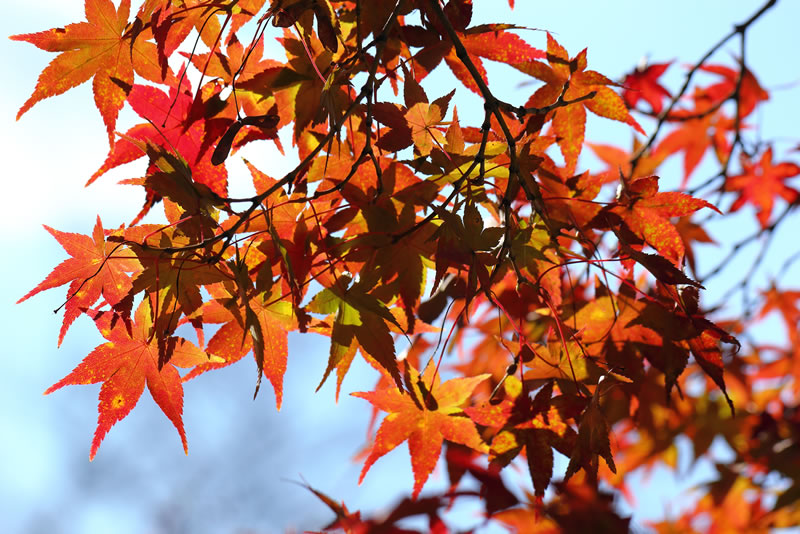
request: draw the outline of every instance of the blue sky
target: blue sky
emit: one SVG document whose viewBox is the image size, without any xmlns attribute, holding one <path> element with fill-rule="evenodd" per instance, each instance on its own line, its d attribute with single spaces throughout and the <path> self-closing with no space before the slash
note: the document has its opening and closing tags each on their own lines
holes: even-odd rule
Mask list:
<svg viewBox="0 0 800 534">
<path fill-rule="evenodd" d="M 270 387 L 252 401 L 255 366 L 249 361 L 186 383 L 184 423 L 189 437 L 189 455 L 185 457 L 175 430 L 146 393 L 130 416 L 112 429 L 92 464 L 87 457 L 96 420 L 97 386 L 69 387 L 45 397 L 41 392 L 70 371 L 101 339 L 90 320 L 80 318 L 58 350 L 55 342 L 62 317 L 51 312 L 63 302 L 65 290 L 50 290 L 18 306 L 13 303 L 46 276 L 65 254 L 41 225 L 89 234 L 98 212 L 108 228 L 130 220 L 142 202 L 140 191 L 116 185 L 116 180 L 136 174 L 130 168 L 104 177 L 87 189 L 82 186 L 106 155 L 107 137 L 88 84 L 38 104 L 16 123 L 16 111 L 32 91 L 39 72 L 54 57 L 29 45 L 1 38 L 0 67 L 6 74 L 0 89 L 0 156 L 3 162 L 6 226 L 0 237 L 6 260 L 0 264 L 0 322 L 3 341 L 0 375 L 0 458 L 0 530 L 11 532 L 99 533 L 192 532 L 282 531 L 285 527 L 317 528 L 331 519 L 329 511 L 304 489 L 287 481 L 305 479 L 312 485 L 347 502 L 351 509 L 373 510 L 386 505 L 413 486 L 405 445 L 376 463 L 361 486 L 356 485 L 361 463 L 350 461 L 363 444 L 369 413 L 366 403 L 344 393 L 372 387 L 374 372 L 359 364 L 348 377 L 338 405 L 329 386 L 313 395 L 327 357 L 327 344 L 320 336 L 292 337 L 282 412 L 276 413 Z M 573 55 L 588 46 L 589 67 L 617 79 L 647 55 L 656 63 L 676 59 L 668 74 L 673 86 L 682 73 L 680 65 L 696 61 L 720 37 L 762 5 L 762 1 L 589 2 L 517 0 L 518 10 L 509 17 L 506 2 L 477 0 L 475 21 L 506 22 L 550 30 Z M 799 3 L 784 0 L 748 33 L 747 56 L 763 86 L 772 91 L 770 103 L 757 119 L 762 136 L 786 140 L 775 147 L 778 154 L 797 141 L 800 37 L 795 26 L 800 17 Z M 32 32 L 83 20 L 82 2 L 49 0 L 30 3 L 3 1 L 0 35 Z M 636 507 L 636 521 L 659 517 L 669 510 L 669 495 L 697 480 L 676 484 L 660 473 Z M 591 121 L 586 138 L 599 142 L 630 144 L 629 130 L 607 121 Z M 734 224 L 713 229 L 716 239 L 737 239 L 752 229 L 753 213 L 744 209 Z M 247 156 L 275 177 L 291 164 L 264 150 Z M 789 249 L 798 250 L 786 228 L 764 269 L 774 274 Z M 509 71 L 491 68 L 493 87 L 510 98 L 523 94 L 504 81 Z M 434 96 L 448 92 L 455 84 L 444 76 L 425 81 L 425 88 Z M 462 122 L 477 102 L 459 86 L 456 99 Z M 664 180 L 677 180 L 680 165 L 675 160 L 665 167 Z M 544 47 L 544 32 L 524 32 L 533 46 Z M 729 46 L 715 58 L 728 64 L 737 47 Z M 700 264 L 712 264 L 717 249 L 705 248 Z M 785 284 L 800 287 L 800 274 L 794 268 Z M 780 330 L 767 324 L 760 336 L 780 337 Z M 707 293 L 718 294 L 726 289 L 724 276 Z M 478 522 L 466 511 L 458 518 L 466 526 Z M 445 475 L 437 470 L 430 485 L 441 487 Z M 134 124 L 130 113 L 121 114 L 121 128 Z"/>
</svg>

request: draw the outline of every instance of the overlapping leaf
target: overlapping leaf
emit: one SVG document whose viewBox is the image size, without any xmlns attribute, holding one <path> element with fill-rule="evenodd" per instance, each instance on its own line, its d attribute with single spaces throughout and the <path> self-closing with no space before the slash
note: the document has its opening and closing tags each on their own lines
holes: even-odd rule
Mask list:
<svg viewBox="0 0 800 534">
<path fill-rule="evenodd" d="M 686 262 L 696 274 L 690 243 L 711 241 L 694 214 L 711 203 L 680 192 L 660 192 L 657 171 L 668 155 L 684 154 L 684 185 L 710 148 L 725 171 L 707 182 L 736 208 L 755 205 L 762 228 L 771 232 L 784 218 L 772 218 L 779 197 L 793 208 L 800 196 L 791 180 L 800 168 L 750 142 L 747 119 L 768 96 L 747 67 L 694 66 L 715 78 L 711 85 L 689 85 L 648 142 L 634 138 L 628 149 L 590 145 L 607 167 L 598 172 L 578 168 L 586 134 L 587 109 L 644 133 L 628 112 L 636 106 L 645 115 L 664 114 L 666 63 L 639 68 L 620 86 L 588 67 L 586 49 L 573 57 L 549 34 L 546 54 L 525 43 L 520 25 L 472 23 L 473 1 L 419 2 L 146 0 L 129 25 L 129 1 L 86 0 L 87 23 L 14 37 L 61 54 L 46 69 L 20 115 L 37 102 L 93 77 L 96 101 L 110 134 L 124 100 L 146 121 L 122 133 L 92 181 L 109 170 L 146 155 L 148 165 L 122 182 L 145 189 L 145 207 L 131 226 L 108 233 L 98 221 L 92 237 L 49 230 L 71 255 L 25 298 L 58 285 L 69 285 L 60 341 L 73 319 L 86 311 L 107 340 L 47 393 L 69 384 L 103 382 L 92 457 L 111 426 L 129 414 L 146 385 L 187 446 L 181 418 L 183 381 L 254 355 L 259 381 L 266 375 L 281 407 L 290 330 L 311 331 L 332 338 L 323 383 L 336 369 L 336 395 L 358 351 L 382 375 L 374 390 L 355 394 L 387 414 L 367 451 L 361 478 L 382 455 L 408 440 L 417 498 L 448 441 L 448 494 L 402 501 L 385 519 L 363 519 L 315 489 L 345 530 L 395 528 L 400 518 L 426 515 L 430 532 L 444 531 L 441 508 L 474 491 L 457 487 L 467 473 L 479 480 L 489 516 L 522 500 L 506 489 L 500 474 L 511 462 L 526 464 L 534 487 L 527 506 L 500 513 L 519 529 L 618 532 L 628 528 L 596 485 L 604 481 L 625 493 L 625 473 L 659 461 L 674 462 L 675 436 L 692 437 L 695 454 L 704 454 L 718 435 L 728 440 L 746 473 L 776 471 L 795 482 L 778 501 L 787 510 L 797 492 L 793 426 L 796 415 L 775 391 L 797 394 L 800 374 L 794 347 L 762 345 L 742 358 L 732 332 L 747 327 L 745 320 L 716 324 L 706 316 L 697 283 L 682 270 Z M 232 151 L 255 139 L 276 139 L 278 129 L 290 125 L 301 164 L 290 170 L 266 160 L 272 178 L 249 163 L 254 192 L 228 199 L 226 163 Z M 453 92 L 431 101 L 420 83 L 443 63 L 470 90 L 486 98 L 483 124 L 466 112 L 448 112 Z M 542 82 L 527 102 L 486 96 L 486 59 L 510 65 Z M 795 342 L 796 298 L 776 281 L 760 311 L 780 310 Z M 191 53 L 180 83 L 168 72 L 179 46 L 196 29 L 204 46 Z M 185 322 L 194 326 L 203 347 L 205 325 L 220 324 L 205 352 L 173 334 Z M 542 500 L 554 474 L 554 449 L 570 459 L 565 482 L 554 483 L 555 497 Z M 266 44 L 276 30 L 287 59 L 265 59 Z M 166 223 L 140 225 L 137 221 L 162 200 Z M 424 355 L 441 350 L 443 364 L 416 371 Z M 733 149 L 748 154 L 738 175 L 729 161 Z M 252 41 L 237 34 L 250 19 L 258 21 Z M 732 495 L 731 511 L 743 500 L 740 486 L 714 495 Z M 788 389 L 775 379 L 792 374 Z M 175 366 L 192 367 L 183 378 Z M 206 83 L 191 89 L 199 73 Z M 608 186 L 620 180 L 616 198 Z M 552 157 L 557 145 L 565 164 Z M 442 383 L 439 372 L 457 377 Z"/>
<path fill-rule="evenodd" d="M 261 360 L 260 369 L 271 383 L 275 393 L 277 410 L 281 408 L 283 389 L 283 377 L 286 371 L 288 354 L 288 331 L 293 329 L 296 321 L 293 315 L 291 304 L 278 298 L 273 294 L 266 293 L 249 298 L 246 306 L 229 295 L 225 298 L 219 298 L 204 306 L 202 317 L 205 323 L 223 323 L 208 343 L 207 350 L 219 358 L 214 362 L 207 362 L 197 367 L 185 376 L 186 381 L 202 373 L 230 365 L 238 361 L 252 350 L 255 360 Z M 222 297 L 222 292 L 214 291 L 218 296 Z"/>
<path fill-rule="evenodd" d="M 308 311 L 327 315 L 331 323 L 328 328 L 331 341 L 329 361 L 320 385 L 324 383 L 332 370 L 337 369 L 337 396 L 343 380 L 358 349 L 370 357 L 394 379 L 398 387 L 403 387 L 395 353 L 394 344 L 387 323 L 397 325 L 397 321 L 383 302 L 365 290 L 364 284 L 354 284 L 348 287 L 349 281 L 346 277 L 339 277 L 334 286 L 318 293 L 308 305 Z"/>
<path fill-rule="evenodd" d="M 136 85 L 131 88 L 128 97 L 128 102 L 137 114 L 149 122 L 132 127 L 124 136 L 144 143 L 151 142 L 162 146 L 167 150 L 174 150 L 190 164 L 192 171 L 192 179 L 208 187 L 217 195 L 227 196 L 227 172 L 224 166 L 214 166 L 211 161 L 211 142 L 223 134 L 224 128 L 230 121 L 224 121 L 224 124 L 216 124 L 192 115 L 194 97 L 191 93 L 189 83 L 185 82 L 180 89 L 172 88 L 168 95 L 154 86 Z M 112 147 L 104 163 L 92 176 L 87 183 L 89 184 L 110 170 L 128 162 L 134 161 L 145 155 L 140 147 L 123 139 Z"/>
<path fill-rule="evenodd" d="M 542 497 L 553 475 L 553 447 L 566 451 L 565 442 L 574 439 L 574 434 L 551 403 L 554 382 L 548 381 L 533 398 L 523 389 L 522 383 L 515 377 L 510 376 L 505 379 L 506 396 L 499 404 L 485 404 L 464 409 L 470 418 L 478 424 L 498 429 L 490 444 L 490 459 L 493 463 L 505 466 L 524 450 L 531 478 L 537 497 Z"/>
</svg>

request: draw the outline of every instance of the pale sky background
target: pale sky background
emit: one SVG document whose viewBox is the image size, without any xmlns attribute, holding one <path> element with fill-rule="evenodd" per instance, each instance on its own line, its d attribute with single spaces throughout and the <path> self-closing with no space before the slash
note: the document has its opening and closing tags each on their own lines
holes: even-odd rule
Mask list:
<svg viewBox="0 0 800 534">
<path fill-rule="evenodd" d="M 80 318 L 58 350 L 55 345 L 62 316 L 51 313 L 64 299 L 66 289 L 49 290 L 18 306 L 13 303 L 44 278 L 66 255 L 41 225 L 89 234 L 98 212 L 107 228 L 129 221 L 138 211 L 143 197 L 139 189 L 115 185 L 117 179 L 138 175 L 142 168 L 134 166 L 106 176 L 85 190 L 83 184 L 105 158 L 108 140 L 88 83 L 61 96 L 44 100 L 15 123 L 16 112 L 33 90 L 38 73 L 55 56 L 5 37 L 11 34 L 33 32 L 84 20 L 82 2 L 46 0 L 28 3 L 0 0 L 0 62 L 5 81 L 0 85 L 0 149 L 5 197 L 5 229 L 0 236 L 5 260 L 0 265 L 0 332 L 3 338 L 0 383 L 0 531 L 32 533 L 139 533 L 272 532 L 320 528 L 333 518 L 325 506 L 303 488 L 286 481 L 304 478 L 313 486 L 365 513 L 388 506 L 413 486 L 406 445 L 375 463 L 361 487 L 356 485 L 361 463 L 350 461 L 363 444 L 369 413 L 368 404 L 346 393 L 372 388 L 375 373 L 359 364 L 348 374 L 338 406 L 330 386 L 313 395 L 327 359 L 328 341 L 318 336 L 293 337 L 281 413 L 276 413 L 271 388 L 265 387 L 255 402 L 251 399 L 256 369 L 251 359 L 185 384 L 184 422 L 189 442 L 189 455 L 185 457 L 175 430 L 146 392 L 132 413 L 110 431 L 92 464 L 87 459 L 95 426 L 98 386 L 68 387 L 46 397 L 41 392 L 68 373 L 102 339 L 89 319 Z M 654 63 L 678 59 L 668 72 L 672 90 L 682 73 L 680 65 L 697 61 L 713 43 L 762 5 L 763 1 L 576 1 L 548 2 L 517 0 L 518 9 L 510 16 L 506 1 L 478 0 L 475 22 L 508 22 L 550 30 L 573 56 L 588 45 L 589 67 L 618 80 L 647 53 Z M 772 98 L 757 120 L 763 138 L 778 138 L 777 155 L 798 143 L 800 59 L 799 2 L 783 0 L 748 32 L 748 61 Z M 683 490 L 707 475 L 702 469 L 677 483 L 659 470 L 640 493 L 634 516 L 638 528 L 687 502 Z M 785 257 L 796 251 L 797 216 L 783 230 L 765 263 L 764 274 L 774 274 Z M 440 96 L 455 86 L 462 125 L 479 102 L 446 76 L 425 81 L 429 96 Z M 745 208 L 737 219 L 712 227 L 713 236 L 723 242 L 742 238 L 753 230 L 753 212 Z M 593 120 L 586 138 L 596 142 L 629 145 L 629 131 L 609 121 Z M 291 166 L 261 145 L 246 156 L 276 177 Z M 513 89 L 519 78 L 504 84 L 507 71 L 490 69 L 492 87 L 520 101 Z M 779 342 L 783 335 L 775 321 L 768 321 L 757 336 Z M 472 509 L 451 514 L 464 529 L 479 523 Z M 664 169 L 664 183 L 676 183 L 681 162 L 674 160 Z M 728 288 L 722 278 L 706 292 L 711 303 Z M 736 40 L 715 58 L 728 64 L 739 46 Z M 446 474 L 437 469 L 425 489 L 442 488 Z M 800 287 L 797 264 L 784 281 L 786 287 Z M 534 46 L 545 48 L 545 33 L 524 34 Z M 700 265 L 710 265 L 719 249 L 705 247 Z M 138 122 L 129 111 L 119 118 L 121 131 Z M 700 181 L 714 169 L 707 166 L 695 172 Z"/>
</svg>

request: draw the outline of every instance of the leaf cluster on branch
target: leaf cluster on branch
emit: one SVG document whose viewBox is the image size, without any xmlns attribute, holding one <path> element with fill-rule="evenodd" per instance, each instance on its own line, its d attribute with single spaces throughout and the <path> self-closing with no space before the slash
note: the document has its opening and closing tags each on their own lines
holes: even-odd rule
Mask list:
<svg viewBox="0 0 800 534">
<path fill-rule="evenodd" d="M 754 292 L 747 276 L 732 291 L 755 295 L 744 317 L 729 319 L 701 305 L 704 284 L 747 244 L 772 234 L 797 206 L 799 165 L 768 143 L 747 137 L 758 110 L 770 97 L 745 61 L 747 29 L 777 2 L 770 0 L 687 70 L 682 88 L 670 91 L 661 80 L 670 63 L 640 66 L 619 83 L 590 68 L 587 50 L 568 52 L 549 32 L 541 50 L 521 37 L 523 27 L 505 23 L 472 24 L 472 0 L 147 0 L 132 14 L 130 0 L 85 0 L 86 21 L 13 38 L 58 54 L 42 73 L 17 118 L 37 103 L 92 79 L 95 104 L 108 131 L 109 153 L 87 183 L 128 162 L 144 160 L 143 174 L 122 180 L 143 190 L 144 204 L 129 224 L 105 228 L 99 218 L 90 237 L 46 228 L 71 256 L 20 301 L 47 289 L 67 286 L 59 345 L 76 318 L 88 315 L 106 340 L 46 394 L 67 385 L 101 383 L 98 424 L 89 456 L 93 459 L 106 433 L 132 410 L 146 386 L 188 447 L 182 421 L 183 382 L 253 355 L 257 369 L 255 393 L 266 376 L 280 410 L 290 332 L 316 333 L 331 339 L 322 383 L 335 379 L 337 398 L 354 358 L 363 358 L 380 375 L 374 387 L 354 394 L 385 415 L 371 436 L 361 477 L 385 454 L 407 440 L 414 482 L 410 496 L 383 519 L 368 518 L 309 487 L 337 516 L 327 528 L 355 532 L 385 532 L 406 516 L 426 515 L 431 531 L 447 532 L 443 511 L 459 498 L 481 497 L 486 519 L 520 532 L 621 532 L 629 525 L 615 510 L 609 491 L 629 493 L 627 474 L 662 462 L 675 467 L 677 437 L 692 439 L 694 460 L 704 455 L 717 435 L 725 439 L 737 457 L 693 508 L 657 529 L 693 528 L 695 518 L 710 516 L 715 527 L 759 532 L 800 522 L 799 293 L 780 284 Z M 272 143 L 283 153 L 278 131 L 287 127 L 299 162 L 282 177 L 246 162 L 255 194 L 244 199 L 230 197 L 227 164 L 244 145 Z M 712 242 L 703 225 L 749 204 L 756 208 L 759 232 L 743 240 L 708 274 L 697 272 L 696 244 Z M 495 95 L 484 62 L 503 62 L 536 87 L 525 101 L 508 102 Z M 634 139 L 629 149 L 586 142 L 587 112 L 628 126 Z M 756 320 L 779 311 L 790 331 L 787 346 L 760 346 L 739 341 Z M 678 154 L 684 159 L 679 189 L 664 191 L 658 173 L 663 162 Z M 451 483 L 447 493 L 419 495 L 441 457 Z M 460 85 L 450 92 L 422 87 L 430 72 L 448 69 Z M 501 474 L 515 464 L 529 471 L 532 492 L 509 487 Z M 471 91 L 483 101 L 482 113 L 466 113 L 450 103 L 456 91 Z M 738 39 L 741 53 L 728 66 L 709 62 L 713 52 Z M 720 172 L 702 182 L 694 176 L 702 159 L 711 154 Z M 599 171 L 582 169 L 580 157 L 587 145 L 607 167 Z M 123 132 L 116 120 L 126 103 L 142 120 Z M 778 472 L 788 487 L 775 501 L 765 475 Z M 277 37 L 286 57 L 267 58 L 265 40 Z M 555 451 L 569 459 L 565 474 L 554 472 Z M 177 335 L 182 324 L 196 329 L 196 343 Z M 479 483 L 478 492 L 461 487 L 467 473 Z M 708 86 L 694 81 L 698 71 L 715 78 Z M 205 340 L 205 325 L 221 325 Z"/>
</svg>

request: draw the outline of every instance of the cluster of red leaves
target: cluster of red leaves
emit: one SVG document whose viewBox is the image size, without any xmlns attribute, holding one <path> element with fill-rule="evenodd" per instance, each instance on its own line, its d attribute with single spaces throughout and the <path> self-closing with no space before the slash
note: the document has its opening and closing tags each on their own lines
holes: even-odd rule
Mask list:
<svg viewBox="0 0 800 534">
<path fill-rule="evenodd" d="M 109 131 L 110 153 L 89 183 L 116 167 L 144 157 L 144 175 L 122 181 L 144 188 L 144 207 L 131 224 L 106 231 L 99 220 L 91 237 L 47 229 L 71 255 L 26 296 L 69 284 L 60 340 L 79 315 L 91 316 L 107 340 L 47 393 L 69 384 L 102 383 L 92 458 L 108 430 L 131 411 L 146 385 L 186 445 L 182 414 L 182 382 L 253 355 L 258 371 L 256 390 L 266 375 L 280 409 L 290 331 L 315 332 L 331 338 L 325 380 L 336 371 L 337 397 L 349 367 L 358 354 L 381 373 L 375 389 L 354 394 L 386 414 L 374 436 L 360 477 L 383 455 L 407 440 L 414 480 L 412 496 L 381 522 L 364 518 L 313 489 L 338 517 L 330 527 L 352 532 L 384 531 L 406 516 L 427 514 L 431 531 L 447 532 L 441 509 L 468 492 L 457 488 L 466 474 L 478 481 L 488 519 L 525 532 L 587 531 L 618 532 L 628 526 L 597 487 L 601 479 L 626 494 L 625 476 L 638 468 L 674 460 L 674 438 L 689 435 L 699 458 L 717 435 L 726 438 L 747 468 L 708 495 L 735 508 L 747 489 L 762 489 L 756 475 L 777 471 L 794 483 L 774 507 L 753 504 L 747 517 L 727 518 L 738 529 L 783 525 L 798 518 L 798 456 L 793 447 L 800 434 L 784 387 L 755 387 L 776 377 L 790 376 L 793 403 L 800 388 L 800 356 L 780 347 L 759 347 L 737 356 L 742 321 L 717 325 L 700 306 L 694 259 L 695 243 L 712 241 L 691 216 L 700 211 L 722 213 L 712 203 L 681 191 L 659 191 L 658 167 L 671 154 L 684 154 L 684 187 L 709 149 L 723 168 L 720 193 L 738 194 L 729 211 L 753 203 L 761 227 L 768 230 L 776 197 L 794 207 L 799 192 L 786 181 L 800 173 L 794 162 L 773 163 L 772 147 L 746 153 L 740 139 L 748 118 L 768 95 L 745 67 L 699 66 L 722 81 L 695 89 L 686 108 L 658 80 L 669 64 L 654 64 L 628 75 L 621 85 L 589 68 L 586 49 L 573 56 L 548 33 L 544 51 L 525 42 L 510 24 L 472 25 L 472 1 L 244 0 L 147 0 L 132 18 L 129 1 L 86 0 L 86 22 L 13 38 L 59 54 L 43 72 L 20 116 L 38 102 L 93 78 L 95 102 Z M 279 144 L 277 129 L 291 125 L 300 164 L 278 179 L 247 163 L 256 195 L 246 199 L 229 199 L 226 160 L 244 145 L 264 139 Z M 646 133 L 631 113 L 643 98 L 661 121 L 647 145 L 634 136 L 633 150 L 591 144 L 608 170 L 578 173 L 588 111 L 630 125 L 633 135 Z M 450 92 L 431 101 L 420 82 L 443 62 L 463 85 L 486 103 L 482 121 L 462 125 Z M 485 60 L 504 63 L 541 82 L 521 107 L 495 98 L 486 75 Z M 772 287 L 759 313 L 779 310 L 794 336 L 800 316 L 797 293 Z M 523 504 L 499 474 L 518 460 L 526 464 L 534 491 Z M 445 495 L 417 498 L 440 458 L 444 442 L 451 487 Z M 169 63 L 193 33 L 209 50 L 183 54 L 190 62 L 176 76 Z M 117 112 L 127 103 L 144 121 L 121 134 L 116 131 Z M 287 58 L 263 58 L 265 37 L 276 35 Z M 174 334 L 184 322 L 196 328 L 200 347 Z M 160 204 L 165 224 L 139 224 L 142 217 Z M 563 478 L 554 473 L 554 450 L 570 459 Z M 741 173 L 728 172 L 731 154 L 741 153 Z M 185 72 L 192 68 L 203 75 L 195 88 Z M 222 324 L 205 344 L 205 324 Z M 405 357 L 397 357 L 395 343 L 411 344 Z M 770 363 L 759 354 L 770 350 L 782 355 Z M 437 335 L 445 338 L 444 349 L 432 348 Z M 557 496 L 542 500 L 552 482 Z M 694 515 L 711 509 L 701 500 Z M 457 361 L 443 357 L 455 351 L 464 356 Z"/>
</svg>

